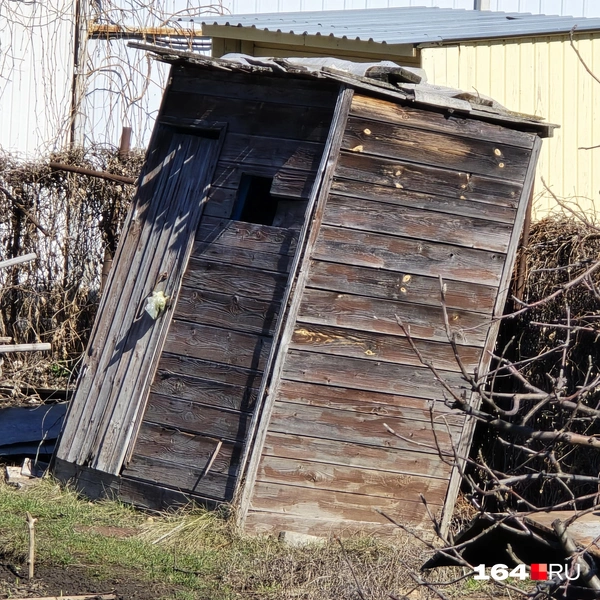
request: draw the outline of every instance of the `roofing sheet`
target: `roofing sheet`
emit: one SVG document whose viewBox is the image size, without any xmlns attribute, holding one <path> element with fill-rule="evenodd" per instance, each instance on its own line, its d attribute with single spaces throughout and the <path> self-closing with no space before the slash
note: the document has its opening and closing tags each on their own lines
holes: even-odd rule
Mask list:
<svg viewBox="0 0 600 600">
<path fill-rule="evenodd" d="M 460 40 L 519 37 L 567 33 L 575 27 L 579 31 L 600 31 L 600 18 L 592 18 L 483 11 L 429 7 L 400 7 L 398 8 L 254 14 L 224 16 L 204 21 L 202 25 L 211 25 L 252 28 L 269 32 L 294 33 L 300 35 L 319 35 L 389 44 L 447 43 Z"/>
<path fill-rule="evenodd" d="M 335 80 L 355 88 L 380 95 L 397 102 L 414 103 L 490 121 L 503 123 L 538 132 L 542 137 L 551 136 L 555 125 L 543 122 L 538 118 L 511 112 L 491 99 L 479 95 L 450 88 L 428 84 L 422 77 L 423 70 L 402 67 L 389 62 L 358 64 L 334 58 L 317 59 L 303 58 L 290 59 L 260 58 L 239 54 L 229 54 L 219 59 L 188 52 L 142 43 L 130 42 L 128 46 L 152 52 L 161 60 L 173 63 L 188 63 L 201 67 L 228 72 L 242 72 L 283 76 Z M 379 72 L 372 77 L 369 70 L 379 68 Z M 380 79 L 381 67 L 387 75 Z"/>
</svg>

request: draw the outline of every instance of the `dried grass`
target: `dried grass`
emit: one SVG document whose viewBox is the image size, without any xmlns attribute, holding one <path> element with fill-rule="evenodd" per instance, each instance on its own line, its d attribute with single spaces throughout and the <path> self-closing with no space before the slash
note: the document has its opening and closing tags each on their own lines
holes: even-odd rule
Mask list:
<svg viewBox="0 0 600 600">
<path fill-rule="evenodd" d="M 221 589 L 230 589 L 235 597 L 287 600 L 300 598 L 308 600 L 370 599 L 389 598 L 392 592 L 400 598 L 407 593 L 411 599 L 432 598 L 437 596 L 424 588 L 415 589 L 415 584 L 409 573 L 417 574 L 430 553 L 415 539 L 401 532 L 393 542 L 357 534 L 344 537 L 342 542 L 332 536 L 322 542 L 300 546 L 290 546 L 270 536 L 249 536 L 240 534 L 228 518 L 229 510 L 210 512 L 195 508 L 166 514 L 144 524 L 139 536 L 144 542 L 172 551 L 175 557 L 186 554 L 206 557 L 202 562 L 214 560 L 214 576 L 219 580 Z M 456 568 L 447 568 L 428 573 L 427 580 L 437 582 L 453 580 L 463 572 Z M 462 595 L 465 581 L 444 587 L 444 592 L 450 597 Z"/>
<path fill-rule="evenodd" d="M 48 163 L 52 161 L 134 177 L 139 173 L 143 159 L 142 152 L 133 152 L 123 161 L 115 150 L 97 147 L 85 151 L 80 149 L 53 155 L 39 162 L 21 162 L 7 154 L 0 154 L 0 261 L 34 251 L 39 257 L 33 262 L 0 271 L 0 336 L 12 337 L 15 343 L 51 342 L 52 354 L 18 354 L 5 357 L 0 387 L 12 389 L 17 395 L 24 384 L 45 387 L 63 387 L 67 384 L 86 345 L 98 305 L 102 267 L 106 253 L 114 253 L 120 230 L 134 187 L 94 177 L 50 169 Z"/>
<path fill-rule="evenodd" d="M 600 272 L 596 271 L 591 277 L 553 299 L 502 323 L 496 351 L 519 365 L 520 372 L 534 385 L 548 393 L 554 389 L 562 369 L 565 380 L 565 394 L 573 394 L 583 385 L 600 375 L 600 293 Z M 532 225 L 529 242 L 524 252 L 526 267 L 524 301 L 529 304 L 542 300 L 570 281 L 574 280 L 600 259 L 600 231 L 593 222 L 566 213 L 550 216 Z M 489 465 L 505 474 L 516 475 L 542 471 L 554 472 L 558 464 L 564 472 L 597 476 L 600 471 L 600 456 L 586 448 L 555 444 L 551 456 L 547 452 L 528 461 L 520 450 L 499 444 L 492 431 L 481 434 L 478 445 Z M 548 405 L 526 424 L 538 429 L 549 431 L 563 429 L 588 435 L 600 435 L 600 426 L 589 419 L 572 419 L 572 412 Z M 553 505 L 570 499 L 570 491 L 554 482 L 525 482 L 516 489 L 535 506 Z M 526 391 L 506 375 L 496 380 L 495 391 Z M 584 403 L 596 408 L 600 400 L 600 392 L 596 389 L 582 399 Z M 597 491 L 588 486 L 571 486 L 571 492 L 577 496 Z M 524 403 L 514 420 L 519 421 L 532 407 L 534 402 Z M 567 325 L 571 325 L 569 345 L 564 356 L 562 346 L 567 340 Z M 541 449 L 541 445 L 529 443 L 531 449 Z"/>
</svg>

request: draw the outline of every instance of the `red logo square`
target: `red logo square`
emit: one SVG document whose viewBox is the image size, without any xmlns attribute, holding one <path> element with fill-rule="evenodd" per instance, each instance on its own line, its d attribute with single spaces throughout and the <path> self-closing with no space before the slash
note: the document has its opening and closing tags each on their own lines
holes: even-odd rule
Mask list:
<svg viewBox="0 0 600 600">
<path fill-rule="evenodd" d="M 531 580 L 547 580 L 547 564 L 531 564 L 530 567 L 531 576 Z"/>
</svg>

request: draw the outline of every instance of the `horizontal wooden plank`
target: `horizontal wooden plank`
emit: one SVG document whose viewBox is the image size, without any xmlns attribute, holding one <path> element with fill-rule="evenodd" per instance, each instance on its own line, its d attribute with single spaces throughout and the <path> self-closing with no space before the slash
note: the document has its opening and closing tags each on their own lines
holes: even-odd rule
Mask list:
<svg viewBox="0 0 600 600">
<path fill-rule="evenodd" d="M 441 460 L 435 455 L 422 452 L 414 452 L 394 447 L 369 446 L 356 442 L 345 442 L 299 435 L 286 434 L 269 431 L 266 437 L 262 455 L 302 460 L 308 460 L 312 462 L 368 469 L 376 467 L 379 472 L 385 472 L 420 476 L 448 481 L 450 477 L 451 466 Z"/>
<path fill-rule="evenodd" d="M 261 460 L 256 481 L 276 484 L 293 485 L 304 488 L 365 494 L 373 496 L 401 499 L 416 502 L 420 501 L 419 494 L 423 494 L 429 503 L 435 505 L 443 505 L 448 483 L 444 480 L 412 475 L 405 475 L 381 472 L 375 468 L 367 469 L 319 463 L 302 460 L 263 456 Z"/>
<path fill-rule="evenodd" d="M 420 366 L 422 362 L 407 338 L 399 331 L 395 335 L 375 333 L 362 329 L 350 329 L 320 325 L 297 323 L 294 330 L 290 344 L 291 348 L 327 355 L 331 354 L 399 364 Z M 423 360 L 432 364 L 435 368 L 456 371 L 461 370 L 456 357 L 449 343 L 433 342 L 428 340 L 414 339 L 413 341 Z M 468 372 L 473 373 L 480 361 L 482 352 L 480 347 L 461 346 L 459 352 L 461 362 Z M 325 355 L 322 360 L 328 360 Z"/>
<path fill-rule="evenodd" d="M 463 172 L 416 164 L 405 161 L 388 159 L 351 152 L 341 152 L 335 173 L 336 178 L 340 178 L 376 184 L 384 186 L 459 199 L 464 199 L 501 205 L 516 209 L 522 188 L 522 184 Z"/>
<path fill-rule="evenodd" d="M 248 386 L 233 385 L 228 383 L 211 381 L 203 377 L 204 373 L 199 373 L 199 377 L 175 374 L 159 369 L 156 374 L 151 388 L 151 392 L 174 398 L 193 401 L 201 404 L 234 410 L 249 411 L 253 409 L 256 399 L 256 386 L 260 384 L 260 374 L 251 373 L 249 377 Z"/>
<path fill-rule="evenodd" d="M 216 261 L 286 274 L 288 273 L 293 257 L 287 254 L 283 254 L 236 247 L 234 244 L 228 245 L 212 242 L 197 242 L 194 243 L 192 254 L 195 258 L 205 258 L 211 260 Z"/>
<path fill-rule="evenodd" d="M 254 334 L 248 334 L 219 327 L 200 325 L 174 319 L 171 323 L 166 338 L 164 348 L 166 352 L 214 361 L 262 371 L 272 342 L 270 337 Z"/>
<path fill-rule="evenodd" d="M 355 389 L 411 396 L 439 401 L 443 401 L 442 387 L 435 379 L 430 370 L 424 367 L 405 366 L 337 356 L 328 356 L 326 361 L 320 354 L 290 350 L 287 355 L 283 370 L 283 378 L 295 381 L 352 388 Z M 449 385 L 460 393 L 466 384 L 458 373 L 441 371 L 440 375 Z"/>
<path fill-rule="evenodd" d="M 410 208 L 370 199 L 364 199 L 330 195 L 327 202 L 322 223 L 335 226 L 408 237 L 436 242 L 443 242 L 464 247 L 506 253 L 512 232 L 512 225 L 488 221 L 482 219 L 449 214 L 416 208 Z"/>
<path fill-rule="evenodd" d="M 235 98 L 246 101 L 281 103 L 286 105 L 293 104 L 302 106 L 334 108 L 339 84 L 317 81 L 295 79 L 292 86 L 288 79 L 260 74 L 227 73 L 225 78 L 222 72 L 211 72 L 204 69 L 199 70 L 189 66 L 174 67 L 172 84 L 170 88 L 170 92 L 184 92 L 221 97 L 228 99 Z"/>
<path fill-rule="evenodd" d="M 174 319 L 191 321 L 195 323 L 223 327 L 248 333 L 258 333 L 264 335 L 271 335 L 276 321 L 280 304 L 276 302 L 263 301 L 234 294 L 223 294 L 211 291 L 204 291 L 185 287 L 181 288 L 174 314 Z"/>
<path fill-rule="evenodd" d="M 233 294 L 268 301 L 280 302 L 287 283 L 287 275 L 247 267 L 235 266 L 220 262 L 191 258 L 186 272 L 183 278 L 183 285 L 194 288 L 216 291 L 226 294 Z"/>
<path fill-rule="evenodd" d="M 461 116 L 454 114 L 450 115 L 445 111 L 425 110 L 355 93 L 352 100 L 351 115 L 364 118 L 422 129 L 517 146 L 532 149 L 535 135 Z"/>
<path fill-rule="evenodd" d="M 279 401 L 303 405 L 338 409 L 396 418 L 429 422 L 434 418 L 442 419 L 452 425 L 461 426 L 464 421 L 464 415 L 461 411 L 452 410 L 442 402 L 433 403 L 425 399 L 346 388 L 311 384 L 282 380 L 279 386 L 277 396 Z"/>
<path fill-rule="evenodd" d="M 380 472 L 422 476 L 448 481 L 450 476 L 451 466 L 434 455 L 418 452 L 409 451 L 395 447 L 384 447 L 368 446 L 357 442 L 347 442 L 317 438 L 304 435 L 281 434 L 269 431 L 261 455 L 303 460 L 308 460 L 312 462 L 362 468 L 376 468 Z"/>
<path fill-rule="evenodd" d="M 276 137 L 241 135 L 227 132 L 220 154 L 220 161 L 232 163 L 237 162 L 242 162 L 246 165 L 253 165 L 280 168 L 284 167 L 316 172 L 320 162 L 324 147 L 323 143 L 284 139 Z"/>
<path fill-rule="evenodd" d="M 251 502 L 251 509 L 259 509 L 303 517 L 312 517 L 316 515 L 328 519 L 344 519 L 384 524 L 388 522 L 377 510 L 381 510 L 402 522 L 409 522 L 413 526 L 418 526 L 428 520 L 427 513 L 422 503 L 404 500 L 357 494 L 316 490 L 287 485 L 279 485 L 261 482 L 256 482 Z M 442 507 L 432 506 L 433 512 L 440 512 Z"/>
<path fill-rule="evenodd" d="M 185 432 L 203 435 L 226 440 L 232 442 L 243 441 L 248 424 L 251 417 L 250 413 L 215 408 L 187 400 L 181 400 L 154 393 L 150 393 L 144 417 L 144 422 L 167 427 L 172 427 Z"/>
<path fill-rule="evenodd" d="M 437 456 L 440 451 L 452 453 L 452 444 L 457 442 L 463 428 L 445 424 L 442 415 L 436 417 L 439 421 L 431 423 L 394 418 L 389 415 L 376 415 L 336 409 L 301 405 L 284 402 L 275 402 L 269 425 L 269 432 L 294 435 L 301 435 L 307 432 L 306 425 L 310 423 L 310 437 L 381 447 L 390 447 L 425 454 L 433 454 Z M 386 425 L 391 428 L 403 438 L 395 437 L 387 430 Z M 322 458 L 327 462 L 327 456 Z"/>
<path fill-rule="evenodd" d="M 242 174 L 247 173 L 257 176 L 274 178 L 271 188 L 272 195 L 305 200 L 309 198 L 315 181 L 316 171 L 299 169 L 297 165 L 282 165 L 277 164 L 269 165 L 254 164 L 246 161 L 230 161 L 220 160 L 213 176 L 212 187 L 215 191 L 209 195 L 206 210 L 207 215 L 219 216 L 229 218 L 236 198 Z M 219 209 L 214 205 L 221 204 Z M 221 189 L 231 191 L 217 191 Z"/>
<path fill-rule="evenodd" d="M 504 264 L 505 254 L 424 241 L 328 226 L 322 226 L 313 253 L 313 258 L 348 264 L 405 272 L 409 270 L 416 274 L 436 277 L 441 276 L 446 279 L 489 285 L 498 285 Z"/>
<path fill-rule="evenodd" d="M 212 458 L 220 440 L 216 438 L 187 433 L 178 430 L 149 423 L 143 421 L 135 444 L 134 455 L 150 459 L 167 461 L 204 470 Z M 231 476 L 235 476 L 237 472 L 241 446 L 223 440 L 216 457 L 211 466 L 211 472 Z"/>
<path fill-rule="evenodd" d="M 369 200 L 384 202 L 398 206 L 416 209 L 430 210 L 458 217 L 475 217 L 494 223 L 501 223 L 511 225 L 515 219 L 516 211 L 514 207 L 473 200 L 466 198 L 455 198 L 374 184 L 337 178 L 332 182 L 331 193 Z"/>
<path fill-rule="evenodd" d="M 400 300 L 419 304 L 432 305 L 437 307 L 441 306 L 441 294 L 439 278 L 416 275 L 408 270 L 404 272 L 385 271 L 380 269 L 313 260 L 310 267 L 308 286 L 321 289 L 391 300 Z M 446 306 L 450 309 L 458 309 L 487 314 L 492 314 L 497 292 L 496 287 L 447 280 L 445 290 Z"/>
<path fill-rule="evenodd" d="M 404 535 L 402 530 L 390 523 L 368 523 L 338 519 L 334 520 L 314 517 L 301 517 L 268 511 L 250 510 L 245 519 L 244 528 L 246 532 L 258 535 L 277 535 L 283 531 L 290 531 L 327 538 L 334 536 L 342 539 L 350 537 L 369 535 L 379 537 L 388 538 L 393 541 Z"/>
<path fill-rule="evenodd" d="M 195 377 L 214 382 L 228 383 L 234 385 L 245 387 L 259 387 L 262 375 L 261 371 L 252 370 L 217 362 L 178 355 L 163 352 L 159 362 L 158 371 L 173 376 L 179 375 Z"/>
<path fill-rule="evenodd" d="M 143 510 L 173 511 L 175 509 L 189 506 L 191 502 L 209 509 L 214 509 L 220 504 L 213 499 L 204 497 L 199 494 L 181 491 L 177 489 L 124 476 L 119 481 L 118 497 L 120 501 L 137 507 Z"/>
<path fill-rule="evenodd" d="M 198 124 L 214 122 L 227 122 L 227 132 L 247 135 L 270 136 L 291 139 L 321 142 L 326 140 L 333 114 L 333 105 L 327 108 L 297 105 L 287 105 L 282 103 L 234 98 L 228 98 L 194 93 L 188 89 L 180 91 L 172 91 L 166 94 L 161 114 L 163 118 L 171 116 L 178 119 L 182 118 L 196 120 Z M 289 114 L 294 114 L 294 118 L 290 119 Z"/>
<path fill-rule="evenodd" d="M 443 309 L 439 307 L 392 300 L 373 299 L 368 297 L 324 291 L 306 288 L 299 312 L 298 321 L 303 324 L 322 324 L 372 332 L 387 333 L 400 336 L 402 332 L 398 319 L 410 328 L 411 336 L 415 339 L 423 339 L 442 342 L 448 342 L 444 321 Z M 451 331 L 455 338 L 457 344 L 482 347 L 485 342 L 491 320 L 489 316 L 451 308 L 447 313 Z"/>
<path fill-rule="evenodd" d="M 342 145 L 342 150 L 373 155 L 469 173 L 487 176 L 505 180 L 521 182 L 525 177 L 531 150 L 494 142 L 483 141 L 474 137 L 470 138 L 423 130 L 405 126 L 355 117 L 350 117 L 347 123 Z"/>
<path fill-rule="evenodd" d="M 174 462 L 134 455 L 130 463 L 122 472 L 123 476 L 140 480 L 159 485 L 167 485 L 178 489 L 184 492 L 197 493 L 204 497 L 212 498 L 221 501 L 227 501 L 232 499 L 236 481 L 235 477 L 224 475 L 211 470 L 205 473 L 205 469 L 197 466 L 184 465 Z"/>
<path fill-rule="evenodd" d="M 196 242 L 215 243 L 228 247 L 293 256 L 297 245 L 298 232 L 287 229 L 226 219 L 204 217 L 199 226 L 196 236 Z"/>
</svg>

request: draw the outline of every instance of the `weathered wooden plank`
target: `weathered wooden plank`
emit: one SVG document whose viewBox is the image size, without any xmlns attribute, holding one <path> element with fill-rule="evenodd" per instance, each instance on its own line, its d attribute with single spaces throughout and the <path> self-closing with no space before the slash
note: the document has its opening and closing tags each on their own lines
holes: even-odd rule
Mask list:
<svg viewBox="0 0 600 600">
<path fill-rule="evenodd" d="M 221 216 L 229 218 L 236 198 L 242 174 L 250 171 L 253 175 L 273 178 L 271 189 L 272 195 L 296 199 L 309 199 L 315 180 L 315 171 L 298 169 L 293 166 L 259 165 L 236 161 L 231 162 L 219 161 L 212 184 L 224 190 L 230 190 L 230 192 L 223 192 L 215 191 L 215 195 L 207 206 L 207 215 Z M 217 209 L 211 206 L 217 203 L 222 203 L 220 210 L 223 214 L 216 214 Z"/>
<path fill-rule="evenodd" d="M 396 447 L 385 447 L 369 446 L 356 442 L 347 442 L 309 437 L 305 435 L 294 435 L 269 432 L 266 439 L 263 451 L 263 456 L 283 457 L 314 462 L 360 468 L 375 468 L 380 472 L 386 472 L 420 476 L 447 481 L 452 467 L 433 455 L 420 452 L 407 451 Z"/>
<path fill-rule="evenodd" d="M 531 149 L 533 145 L 534 135 L 474 119 L 449 114 L 445 111 L 424 110 L 360 94 L 354 94 L 350 115 L 358 117 L 433 131 L 441 132 L 465 137 L 491 141 Z"/>
<path fill-rule="evenodd" d="M 250 418 L 249 413 L 219 409 L 194 402 L 172 398 L 160 394 L 150 393 L 143 422 L 176 428 L 181 431 L 213 437 L 219 439 L 225 439 L 231 442 L 243 441 L 248 422 Z"/>
<path fill-rule="evenodd" d="M 505 257 L 502 253 L 480 250 L 393 236 L 327 226 L 321 226 L 319 238 L 313 253 L 313 258 L 354 265 L 371 267 L 404 272 L 409 270 L 416 274 L 436 277 L 440 275 L 445 279 L 490 285 L 498 285 Z"/>
<path fill-rule="evenodd" d="M 256 389 L 250 386 L 244 387 L 227 383 L 211 381 L 207 378 L 173 374 L 159 369 L 155 377 L 151 388 L 152 392 L 170 397 L 228 409 L 246 411 L 252 409 L 256 400 Z M 250 385 L 256 385 L 260 383 L 260 376 L 253 373 L 250 376 Z"/>
<path fill-rule="evenodd" d="M 425 193 L 370 183 L 366 183 L 344 179 L 335 179 L 331 189 L 332 193 L 351 197 L 384 202 L 398 206 L 416 209 L 430 210 L 459 217 L 474 217 L 495 223 L 500 223 L 512 225 L 517 211 L 509 206 L 478 201 L 465 197 L 461 199 Z"/>
<path fill-rule="evenodd" d="M 381 447 L 390 447 L 420 453 L 437 455 L 441 451 L 452 455 L 452 441 L 457 442 L 462 428 L 447 424 L 440 415 L 437 422 L 431 423 L 398 419 L 388 415 L 383 416 L 336 409 L 276 402 L 270 419 L 269 432 L 293 435 L 303 435 L 306 431 L 306 424 L 310 423 L 310 437 Z M 401 434 L 402 438 L 395 437 L 387 430 L 386 425 Z"/>
<path fill-rule="evenodd" d="M 279 303 L 254 299 L 234 294 L 223 294 L 211 291 L 203 291 L 182 286 L 175 311 L 174 318 L 180 320 L 184 320 L 196 323 L 228 328 L 249 333 L 257 333 L 271 336 L 279 309 Z"/>
<path fill-rule="evenodd" d="M 405 366 L 337 356 L 328 356 L 326 362 L 320 354 L 290 350 L 284 367 L 283 378 L 295 381 L 349 387 L 357 389 L 425 398 L 439 401 L 443 400 L 442 387 L 435 380 L 430 370 L 424 367 Z M 458 373 L 441 371 L 440 374 L 450 386 L 460 392 L 466 385 Z"/>
<path fill-rule="evenodd" d="M 207 381 L 225 383 L 245 387 L 258 387 L 263 372 L 254 370 L 237 367 L 227 364 L 219 363 L 208 360 L 204 360 L 163 352 L 160 359 L 157 373 L 163 373 L 167 375 L 178 375 L 189 376 L 203 379 Z"/>
<path fill-rule="evenodd" d="M 223 219 L 204 217 L 199 226 L 196 236 L 196 242 L 215 243 L 228 247 L 234 246 L 235 248 L 293 256 L 297 245 L 298 232 L 283 228 Z"/>
<path fill-rule="evenodd" d="M 428 520 L 427 513 L 422 503 L 396 499 L 341 492 L 323 491 L 288 485 L 280 485 L 257 482 L 251 508 L 311 518 L 316 514 L 327 519 L 347 519 L 353 521 L 362 521 L 366 523 L 379 523 L 383 524 L 388 522 L 377 510 L 381 510 L 402 522 L 409 522 L 413 526 L 419 526 Z M 442 509 L 432 504 L 431 509 L 434 514 Z"/>
<path fill-rule="evenodd" d="M 262 370 L 271 345 L 271 337 L 233 331 L 223 328 L 204 325 L 197 325 L 185 321 L 173 320 L 168 332 L 164 347 L 166 352 L 199 358 L 252 369 Z"/>
<path fill-rule="evenodd" d="M 361 329 L 350 329 L 320 325 L 297 323 L 290 345 L 291 348 L 320 353 L 326 355 L 330 354 L 399 364 L 420 366 L 422 362 L 407 338 L 403 336 L 400 329 L 395 335 L 375 333 Z M 436 368 L 451 371 L 459 371 L 460 367 L 450 344 L 418 339 L 412 340 L 422 357 Z M 467 371 L 472 373 L 479 363 L 481 356 L 481 348 L 469 346 L 460 346 L 459 353 L 461 363 Z"/>
<path fill-rule="evenodd" d="M 262 447 L 268 427 L 260 427 L 260 419 L 269 414 L 273 405 L 287 355 L 287 349 L 305 285 L 308 277 L 308 266 L 320 226 L 325 203 L 328 195 L 339 153 L 341 139 L 351 102 L 353 91 L 341 85 L 337 91 L 336 104 L 330 131 L 316 176 L 317 183 L 311 191 L 311 195 L 307 205 L 306 213 L 310 218 L 305 219 L 299 235 L 298 245 L 301 250 L 297 251 L 291 268 L 289 281 L 282 304 L 286 308 L 280 315 L 274 337 L 277 341 L 269 358 L 266 370 L 268 377 L 263 378 L 259 392 L 260 405 L 255 412 L 249 431 L 250 443 L 246 445 L 241 466 L 244 484 L 238 496 L 240 521 L 242 525 L 249 509 Z"/>
<path fill-rule="evenodd" d="M 182 118 L 196 120 L 199 124 L 203 122 L 227 122 L 228 132 L 247 135 L 270 136 L 291 139 L 321 142 L 326 140 L 333 112 L 333 102 L 328 108 L 297 105 L 286 105 L 281 103 L 266 101 L 254 101 L 246 99 L 221 97 L 195 93 L 189 90 L 173 91 L 166 95 L 161 114 L 162 119 L 172 117 L 178 120 Z M 291 114 L 295 115 L 293 119 L 289 119 Z"/>
<path fill-rule="evenodd" d="M 189 506 L 191 502 L 209 509 L 214 509 L 221 503 L 211 498 L 207 498 L 197 493 L 185 492 L 166 486 L 142 481 L 127 477 L 121 477 L 119 483 L 119 491 L 118 496 L 121 501 L 125 503 L 131 504 L 143 510 L 172 510 L 181 507 Z"/>
<path fill-rule="evenodd" d="M 383 473 L 376 469 L 368 469 L 319 463 L 303 460 L 264 456 L 259 467 L 257 482 L 298 486 L 304 488 L 355 493 L 418 502 L 422 493 L 430 504 L 443 505 L 448 481 L 419 476 L 390 473 Z"/>
<path fill-rule="evenodd" d="M 308 285 L 309 287 L 383 299 L 398 300 L 439 307 L 442 302 L 439 278 L 416 275 L 410 272 L 397 272 L 314 260 L 311 264 Z M 447 280 L 445 296 L 448 309 L 459 309 L 491 315 L 497 291 L 496 287 Z"/>
<path fill-rule="evenodd" d="M 436 242 L 443 242 L 463 247 L 480 249 L 495 252 L 506 252 L 512 229 L 511 225 L 488 221 L 478 218 L 462 216 L 390 204 L 371 199 L 350 198 L 331 194 L 328 199 L 323 222 L 330 225 L 395 235 Z"/>
<path fill-rule="evenodd" d="M 202 468 L 196 466 L 182 465 L 178 463 L 159 459 L 150 458 L 134 455 L 130 463 L 123 471 L 122 476 L 140 480 L 159 485 L 168 485 L 184 492 L 198 493 L 205 497 L 223 501 L 232 499 L 235 484 L 235 477 L 224 475 L 211 470 L 207 472 Z"/>
<path fill-rule="evenodd" d="M 534 146 L 530 156 L 527 173 L 519 203 L 518 211 L 515 221 L 515 225 L 508 250 L 505 265 L 499 283 L 499 290 L 493 312 L 495 317 L 499 317 L 503 314 L 510 285 L 515 260 L 528 207 L 533 191 L 538 158 L 542 143 L 541 139 L 537 137 L 534 142 Z M 457 455 L 460 459 L 452 474 L 445 505 L 441 527 L 442 531 L 446 532 L 450 524 L 455 503 L 463 479 L 461 462 L 463 466 L 473 439 L 476 421 L 473 417 L 466 420 L 462 437 L 458 446 Z M 480 373 L 487 373 L 492 359 L 492 354 L 496 341 L 501 319 L 496 318 L 489 327 L 488 334 L 478 371 Z M 480 402 L 480 397 L 472 391 L 467 397 L 470 405 L 478 406 Z"/>
<path fill-rule="evenodd" d="M 171 428 L 144 422 L 141 426 L 139 435 L 136 440 L 135 451 L 136 456 L 150 459 L 167 461 L 190 467 L 205 469 L 213 457 L 220 441 L 222 442 L 217 455 L 211 465 L 211 472 L 231 476 L 236 476 L 239 459 L 240 446 L 217 438 L 188 433 Z"/>
<path fill-rule="evenodd" d="M 448 197 L 490 203 L 512 208 L 516 208 L 522 188 L 522 184 L 463 172 L 415 164 L 399 160 L 393 160 L 351 152 L 342 152 L 336 171 L 336 177 L 395 188 Z"/>
<path fill-rule="evenodd" d="M 411 336 L 416 339 L 425 339 L 442 342 L 448 342 L 444 321 L 443 308 L 390 300 L 373 299 L 366 297 L 311 289 L 307 289 L 304 295 L 298 321 L 302 323 L 322 324 L 372 332 L 389 333 L 395 335 L 403 333 L 397 318 L 410 328 Z M 458 345 L 483 346 L 492 316 L 455 309 L 449 309 L 448 316 L 451 331 Z"/>
<path fill-rule="evenodd" d="M 188 264 L 188 269 L 182 280 L 184 286 L 221 292 L 227 294 L 234 294 L 266 301 L 280 302 L 287 280 L 287 276 L 277 273 L 246 267 L 236 266 L 218 262 L 191 258 Z"/>
<path fill-rule="evenodd" d="M 283 531 L 291 531 L 326 538 L 333 536 L 344 538 L 365 534 L 394 540 L 403 534 L 402 530 L 390 523 L 367 523 L 356 521 L 310 517 L 301 517 L 268 511 L 250 510 L 246 518 L 244 531 L 258 535 L 277 535 Z"/>
<path fill-rule="evenodd" d="M 495 142 L 484 141 L 477 138 L 469 138 L 434 132 L 388 123 L 354 117 L 348 120 L 342 146 L 344 150 L 402 160 L 426 165 L 493 177 L 504 180 L 515 181 L 522 181 L 525 176 L 530 150 Z"/>
<path fill-rule="evenodd" d="M 205 69 L 199 70 L 192 67 L 178 66 L 174 68 L 171 92 L 185 92 L 194 94 L 216 96 L 228 99 L 239 99 L 243 101 L 267 102 L 301 106 L 333 108 L 336 101 L 337 91 L 339 87 L 336 83 L 328 84 L 321 81 L 301 80 L 295 80 L 291 86 L 289 80 L 274 76 L 233 73 L 228 73 L 227 78 L 223 78 L 221 73 L 213 73 Z"/>
<path fill-rule="evenodd" d="M 213 242 L 195 242 L 193 250 L 193 255 L 197 258 L 201 258 L 260 269 L 287 274 L 294 256 L 269 252 L 264 252 L 235 247 L 233 244 L 229 246 Z"/>
<path fill-rule="evenodd" d="M 227 132 L 221 153 L 220 160 L 231 163 L 243 161 L 247 172 L 250 165 L 279 168 L 283 167 L 316 172 L 325 146 L 321 143 L 295 140 L 289 140 L 276 137 L 240 135 Z"/>
<path fill-rule="evenodd" d="M 280 384 L 278 391 L 278 401 L 299 404 L 305 406 L 315 406 L 338 409 L 411 420 L 423 421 L 430 423 L 433 418 L 443 419 L 450 424 L 460 427 L 464 421 L 464 414 L 460 411 L 453 411 L 445 404 L 441 402 L 433 403 L 429 400 L 348 388 L 318 385 L 283 380 Z"/>
</svg>

